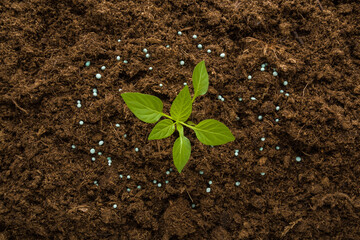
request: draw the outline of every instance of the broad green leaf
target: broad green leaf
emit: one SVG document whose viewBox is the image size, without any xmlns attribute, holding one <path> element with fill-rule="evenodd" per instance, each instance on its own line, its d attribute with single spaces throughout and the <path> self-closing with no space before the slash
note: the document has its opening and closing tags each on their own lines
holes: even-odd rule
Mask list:
<svg viewBox="0 0 360 240">
<path fill-rule="evenodd" d="M 173 158 L 174 164 L 177 169 L 180 174 L 181 172 L 188 161 L 190 157 L 191 153 L 191 145 L 189 139 L 182 135 L 180 135 L 176 140 L 173 147 Z"/>
<path fill-rule="evenodd" d="M 168 119 L 164 119 L 157 123 L 152 130 L 148 138 L 148 140 L 162 139 L 170 136 L 174 133 L 175 129 L 175 124 L 172 120 Z"/>
<path fill-rule="evenodd" d="M 193 84 L 194 90 L 193 102 L 197 96 L 203 95 L 207 92 L 209 84 L 208 75 L 208 73 L 206 69 L 205 62 L 203 61 L 199 62 L 194 69 L 192 77 Z"/>
<path fill-rule="evenodd" d="M 227 126 L 226 126 L 222 123 L 216 120 L 212 119 L 208 119 L 202 121 L 198 124 L 192 128 L 194 130 L 199 141 L 206 145 L 221 145 L 231 141 L 235 140 L 235 138 L 230 131 Z"/>
<path fill-rule="evenodd" d="M 150 123 L 154 123 L 158 121 L 162 115 L 163 105 L 162 101 L 157 97 L 152 95 L 130 92 L 125 93 L 121 94 L 121 96 L 124 100 L 126 104 L 136 117 L 145 122 Z"/>
<path fill-rule="evenodd" d="M 185 86 L 176 97 L 171 106 L 170 113 L 171 117 L 178 121 L 186 121 L 189 117 L 192 111 L 192 103 L 190 94 L 188 86 Z"/>
</svg>

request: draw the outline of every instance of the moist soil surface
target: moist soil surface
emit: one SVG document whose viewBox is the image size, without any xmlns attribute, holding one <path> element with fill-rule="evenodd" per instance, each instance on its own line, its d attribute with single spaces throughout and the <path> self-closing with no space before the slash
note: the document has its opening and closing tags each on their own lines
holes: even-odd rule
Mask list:
<svg viewBox="0 0 360 240">
<path fill-rule="evenodd" d="M 360 5 L 356 0 L 284 1 L 238 1 L 222 0 L 192 1 L 188 0 L 168 1 L 29 0 L 25 1 L 2 0 L 0 4 L 0 210 L 0 239 L 285 239 L 360 239 L 360 166 L 359 162 L 360 124 Z M 209 118 L 219 120 L 229 127 L 237 140 L 220 146 L 206 146 L 199 142 L 193 132 L 186 128 L 185 133 L 192 145 L 192 156 L 180 175 L 172 161 L 172 149 L 177 133 L 166 139 L 150 141 L 146 139 L 154 125 L 142 122 L 128 109 L 120 95 L 124 92 L 138 92 L 158 96 L 164 103 L 164 111 L 168 113 L 173 100 L 187 82 L 192 92 L 192 70 L 203 59 L 206 65 L 210 83 L 207 94 L 196 99 L 190 119 L 196 123 Z M 142 48 L 147 48 L 151 58 L 146 58 Z M 98 89 L 98 95 L 93 97 L 93 88 Z M 101 79 L 94 78 L 97 73 L 103 74 Z M 85 66 L 85 61 L 91 61 L 91 66 Z M 77 108 L 77 100 L 81 101 L 81 108 Z M 97 149 L 95 154 L 90 153 L 91 148 Z M 107 157 L 113 161 L 109 167 Z M 162 184 L 159 188 L 153 179 Z M 220 94 L 225 101 L 217 99 Z"/>
</svg>

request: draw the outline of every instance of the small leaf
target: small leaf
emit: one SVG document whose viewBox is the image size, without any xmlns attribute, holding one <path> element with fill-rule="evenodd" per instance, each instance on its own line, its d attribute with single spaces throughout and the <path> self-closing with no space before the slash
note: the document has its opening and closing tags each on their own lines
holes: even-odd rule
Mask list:
<svg viewBox="0 0 360 240">
<path fill-rule="evenodd" d="M 175 99 L 171 105 L 170 114 L 175 120 L 180 121 L 186 121 L 189 117 L 192 111 L 192 103 L 190 94 L 188 86 L 185 86 L 180 92 Z"/>
<path fill-rule="evenodd" d="M 191 121 L 187 121 L 186 123 L 192 126 L 193 126 L 197 125 L 195 123 Z"/>
<path fill-rule="evenodd" d="M 209 84 L 208 75 L 208 73 L 206 69 L 205 62 L 203 61 L 199 62 L 194 69 L 192 77 L 193 84 L 194 90 L 193 102 L 197 96 L 203 95 L 207 92 Z"/>
<path fill-rule="evenodd" d="M 176 140 L 173 147 L 173 158 L 174 164 L 177 169 L 180 174 L 181 172 L 188 161 L 190 157 L 191 153 L 191 145 L 189 139 L 182 135 L 181 134 Z"/>
<path fill-rule="evenodd" d="M 154 123 L 158 121 L 162 115 L 163 105 L 162 101 L 157 97 L 152 95 L 130 92 L 125 93 L 121 94 L 121 96 L 124 100 L 126 104 L 136 117 L 145 122 L 150 123 Z"/>
<path fill-rule="evenodd" d="M 168 119 L 164 119 L 157 123 L 152 130 L 148 138 L 148 140 L 162 139 L 170 136 L 174 133 L 175 129 L 175 124 L 172 120 Z"/>
<path fill-rule="evenodd" d="M 220 122 L 216 120 L 212 119 L 208 119 L 202 121 L 194 127 L 193 128 L 199 141 L 206 145 L 221 145 L 231 141 L 235 140 L 235 138 L 230 131 L 227 126 Z"/>
</svg>

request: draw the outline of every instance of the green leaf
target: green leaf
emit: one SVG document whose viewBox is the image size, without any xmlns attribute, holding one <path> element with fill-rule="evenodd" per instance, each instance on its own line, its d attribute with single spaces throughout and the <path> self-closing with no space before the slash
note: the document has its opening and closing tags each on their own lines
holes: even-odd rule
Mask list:
<svg viewBox="0 0 360 240">
<path fill-rule="evenodd" d="M 189 121 L 185 122 L 189 125 L 193 126 L 197 125 L 195 123 L 191 121 Z"/>
<path fill-rule="evenodd" d="M 136 117 L 145 122 L 150 123 L 154 123 L 158 121 L 162 115 L 163 105 L 162 101 L 157 97 L 151 95 L 131 92 L 129 92 L 121 94 L 121 96 L 124 100 L 126 104 Z"/>
<path fill-rule="evenodd" d="M 192 77 L 193 84 L 194 90 L 193 102 L 197 96 L 203 95 L 207 92 L 209 84 L 208 75 L 208 73 L 206 69 L 205 62 L 203 61 L 199 62 L 194 69 Z"/>
<path fill-rule="evenodd" d="M 229 142 L 235 140 L 235 138 L 230 131 L 227 126 L 220 122 L 216 120 L 212 119 L 208 119 L 202 121 L 198 124 L 192 128 L 194 130 L 199 141 L 206 145 L 221 145 Z"/>
<path fill-rule="evenodd" d="M 170 136 L 174 133 L 175 129 L 175 124 L 172 120 L 168 119 L 164 119 L 157 123 L 152 130 L 148 138 L 148 140 L 162 139 Z"/>
<path fill-rule="evenodd" d="M 191 153 L 191 145 L 189 139 L 182 135 L 180 135 L 176 140 L 173 147 L 173 158 L 174 164 L 177 169 L 180 174 L 181 172 L 188 161 L 190 157 Z"/>
<path fill-rule="evenodd" d="M 185 86 L 176 97 L 171 106 L 170 113 L 171 117 L 172 117 L 177 121 L 186 121 L 189 117 L 192 111 L 192 103 L 190 94 L 188 86 Z"/>
</svg>

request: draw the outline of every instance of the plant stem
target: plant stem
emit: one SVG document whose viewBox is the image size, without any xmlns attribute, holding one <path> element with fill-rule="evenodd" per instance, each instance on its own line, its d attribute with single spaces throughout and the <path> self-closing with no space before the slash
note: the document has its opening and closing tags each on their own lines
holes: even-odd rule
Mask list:
<svg viewBox="0 0 360 240">
<path fill-rule="evenodd" d="M 177 121 L 170 116 L 166 114 L 161 112 L 161 116 L 162 114 L 163 116 L 168 118 L 174 121 Z"/>
<path fill-rule="evenodd" d="M 195 100 L 195 97 L 193 97 L 192 102 L 192 104 Z"/>
<path fill-rule="evenodd" d="M 184 122 L 175 120 L 175 119 L 168 115 L 164 113 L 161 113 L 162 116 L 163 114 L 163 116 L 168 118 L 185 126 L 191 129 L 194 129 L 194 127 L 185 123 Z"/>
<path fill-rule="evenodd" d="M 183 122 L 178 122 L 185 126 L 191 129 L 194 129 L 194 127 Z"/>
</svg>

